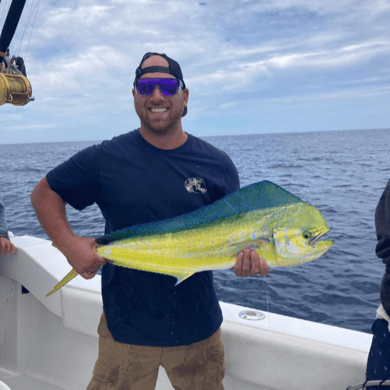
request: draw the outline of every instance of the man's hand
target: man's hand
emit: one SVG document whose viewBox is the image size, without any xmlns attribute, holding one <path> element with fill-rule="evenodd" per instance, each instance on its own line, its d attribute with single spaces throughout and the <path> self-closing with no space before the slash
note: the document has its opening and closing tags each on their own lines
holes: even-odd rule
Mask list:
<svg viewBox="0 0 390 390">
<path fill-rule="evenodd" d="M 58 248 L 66 257 L 70 265 L 85 279 L 91 279 L 96 275 L 98 268 L 106 264 L 106 260 L 95 252 L 95 248 L 97 244 L 94 238 L 79 237 L 75 236 L 66 245 Z"/>
<path fill-rule="evenodd" d="M 15 254 L 17 251 L 16 247 L 12 244 L 10 240 L 5 237 L 0 237 L 0 254 L 4 255 Z"/>
<path fill-rule="evenodd" d="M 46 178 L 43 178 L 37 185 L 31 194 L 31 201 L 38 218 L 43 228 L 54 244 L 65 256 L 72 267 L 85 279 L 92 279 L 96 274 L 98 268 L 106 263 L 106 260 L 98 255 L 95 250 L 97 244 L 94 238 L 79 237 L 74 234 L 67 220 L 66 213 L 66 204 L 58 194 L 52 190 Z"/>
<path fill-rule="evenodd" d="M 236 263 L 233 269 L 234 273 L 238 276 L 244 277 L 253 276 L 260 274 L 260 275 L 264 276 L 268 275 L 269 271 L 268 266 L 265 259 L 259 257 L 255 251 L 250 249 L 246 249 L 246 250 L 238 254 L 237 258 Z"/>
</svg>

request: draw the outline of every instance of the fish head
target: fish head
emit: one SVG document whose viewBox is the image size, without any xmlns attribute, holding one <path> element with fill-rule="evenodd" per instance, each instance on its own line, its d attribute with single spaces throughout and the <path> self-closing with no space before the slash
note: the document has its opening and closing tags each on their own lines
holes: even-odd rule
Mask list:
<svg viewBox="0 0 390 390">
<path fill-rule="evenodd" d="M 275 228 L 273 231 L 273 238 L 275 246 L 275 253 L 278 266 L 295 266 L 305 262 L 309 262 L 317 259 L 327 252 L 335 242 L 332 240 L 320 240 L 325 234 L 329 232 L 329 228 L 321 214 L 315 207 L 307 204 L 303 204 L 298 211 L 287 220 L 284 228 Z"/>
</svg>

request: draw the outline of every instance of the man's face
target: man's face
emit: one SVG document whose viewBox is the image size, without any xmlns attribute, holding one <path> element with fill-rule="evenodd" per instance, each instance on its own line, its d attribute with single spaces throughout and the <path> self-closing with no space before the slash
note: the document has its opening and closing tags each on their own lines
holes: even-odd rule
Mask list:
<svg viewBox="0 0 390 390">
<path fill-rule="evenodd" d="M 162 94 L 158 86 L 157 86 L 151 95 L 142 95 L 133 89 L 135 109 L 141 121 L 141 125 L 145 127 L 149 130 L 155 133 L 164 134 L 169 130 L 181 125 L 181 116 L 188 100 L 188 89 L 180 90 L 176 95 L 168 96 Z M 142 68 L 153 66 L 161 66 L 168 67 L 168 63 L 163 57 L 157 56 L 153 56 L 146 59 L 142 64 Z M 147 73 L 141 76 L 141 78 L 170 78 L 174 79 L 176 78 L 168 73 Z"/>
</svg>

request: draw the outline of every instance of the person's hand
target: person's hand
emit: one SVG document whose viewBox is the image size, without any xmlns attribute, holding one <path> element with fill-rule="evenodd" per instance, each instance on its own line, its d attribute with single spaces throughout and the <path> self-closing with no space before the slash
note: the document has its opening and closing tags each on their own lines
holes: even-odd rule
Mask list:
<svg viewBox="0 0 390 390">
<path fill-rule="evenodd" d="M 66 244 L 66 247 L 58 248 L 66 257 L 70 265 L 85 279 L 91 279 L 96 275 L 98 268 L 106 264 L 106 261 L 103 257 L 99 256 L 95 250 L 97 244 L 95 238 L 79 237 L 75 236 L 71 241 Z"/>
<path fill-rule="evenodd" d="M 15 254 L 17 251 L 16 247 L 12 244 L 10 240 L 5 237 L 0 237 L 0 254 L 4 255 Z"/>
<path fill-rule="evenodd" d="M 267 263 L 264 259 L 259 257 L 255 250 L 248 249 L 238 254 L 235 265 L 233 269 L 235 275 L 242 277 L 254 276 L 258 274 L 264 276 L 268 275 L 269 271 Z"/>
</svg>

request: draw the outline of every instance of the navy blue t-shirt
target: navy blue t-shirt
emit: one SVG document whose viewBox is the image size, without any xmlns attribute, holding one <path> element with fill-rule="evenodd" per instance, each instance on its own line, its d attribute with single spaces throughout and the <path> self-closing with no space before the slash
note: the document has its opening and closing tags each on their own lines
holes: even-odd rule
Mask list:
<svg viewBox="0 0 390 390">
<path fill-rule="evenodd" d="M 226 154 L 208 143 L 191 135 L 181 147 L 171 150 L 164 150 L 154 147 L 143 138 L 138 129 L 81 151 L 48 173 L 47 178 L 50 187 L 67 203 L 80 210 L 96 202 L 105 218 L 105 234 L 134 225 L 175 217 L 212 203 L 239 188 L 239 177 L 233 162 Z M 130 344 L 154 346 L 172 346 L 187 345 L 209 338 L 221 325 L 222 315 L 213 284 L 213 275 L 211 271 L 197 273 L 175 287 L 176 278 L 169 276 L 124 268 L 107 263 L 102 270 L 102 290 L 103 304 L 109 330 L 117 341 Z"/>
</svg>

